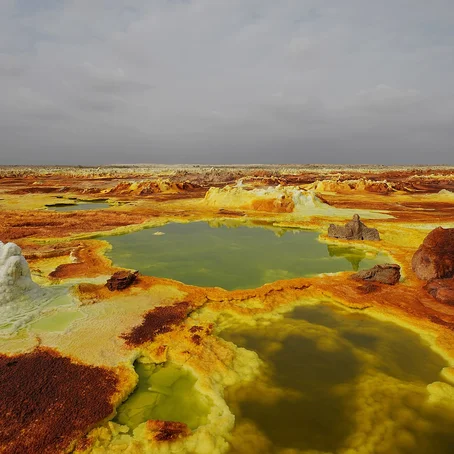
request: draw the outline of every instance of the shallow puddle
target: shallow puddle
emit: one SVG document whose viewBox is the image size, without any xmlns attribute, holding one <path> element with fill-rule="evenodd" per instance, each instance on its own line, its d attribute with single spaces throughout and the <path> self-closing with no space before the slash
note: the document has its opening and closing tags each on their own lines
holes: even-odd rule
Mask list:
<svg viewBox="0 0 454 454">
<path fill-rule="evenodd" d="M 75 320 L 79 319 L 83 317 L 82 313 L 78 311 L 61 311 L 45 316 L 32 323 L 30 326 L 31 329 L 36 331 L 57 332 L 65 331 L 71 324 Z"/>
<path fill-rule="evenodd" d="M 56 315 L 61 308 L 65 313 L 72 312 L 68 308 L 74 305 L 73 299 L 68 293 L 67 287 L 61 286 L 54 286 L 52 287 L 43 288 L 43 294 L 29 296 L 25 295 L 24 298 L 17 300 L 12 304 L 3 309 L 0 319 L 0 337 L 6 334 L 10 334 L 23 328 L 38 323 L 40 320 L 51 319 Z M 58 316 L 56 317 L 62 321 L 62 317 Z M 47 323 L 48 322 L 43 322 L 43 326 Z"/>
<path fill-rule="evenodd" d="M 227 390 L 227 401 L 236 417 L 236 427 L 232 439 L 232 453 L 260 452 L 265 453 L 278 453 L 285 449 L 296 449 L 290 452 L 344 453 L 351 449 L 366 453 L 451 453 L 454 445 L 454 413 L 449 414 L 428 406 L 426 384 L 440 380 L 439 372 L 447 363 L 421 341 L 420 337 L 410 331 L 390 323 L 378 321 L 364 315 L 340 310 L 331 305 L 301 306 L 279 321 L 253 327 L 239 326 L 220 332 L 221 337 L 238 345 L 257 352 L 266 365 L 263 377 L 251 384 Z"/>
<path fill-rule="evenodd" d="M 317 274 L 369 268 L 378 263 L 384 263 L 390 260 L 385 254 L 352 247 L 339 247 L 325 244 L 318 241 L 319 233 L 295 229 L 270 229 L 259 227 L 212 227 L 203 221 L 185 224 L 168 224 L 162 227 L 144 230 L 119 236 L 102 237 L 111 243 L 113 249 L 107 253 L 115 265 L 139 270 L 142 274 L 174 279 L 188 284 L 200 286 L 218 286 L 226 289 L 253 288 L 281 279 L 286 279 Z"/>
<path fill-rule="evenodd" d="M 150 419 L 181 422 L 186 424 L 193 430 L 206 423 L 211 404 L 208 398 L 194 388 L 197 379 L 189 372 L 170 364 L 160 365 L 136 363 L 136 371 L 139 376 L 139 382 L 135 390 L 119 408 L 115 421 L 128 426 L 130 429 L 134 429 L 140 424 Z"/>
<path fill-rule="evenodd" d="M 94 201 L 92 202 L 86 202 L 71 204 L 59 203 L 52 205 L 45 205 L 50 210 L 60 212 L 76 211 L 83 210 L 99 210 L 108 208 L 112 205 L 104 202 L 100 202 Z"/>
</svg>

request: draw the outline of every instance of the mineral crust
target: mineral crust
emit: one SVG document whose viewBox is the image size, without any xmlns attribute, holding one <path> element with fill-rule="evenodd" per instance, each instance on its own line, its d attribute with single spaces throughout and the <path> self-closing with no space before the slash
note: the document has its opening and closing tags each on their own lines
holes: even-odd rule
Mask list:
<svg viewBox="0 0 454 454">
<path fill-rule="evenodd" d="M 113 370 L 73 363 L 70 358 L 60 356 L 57 352 L 47 349 L 38 349 L 30 353 L 12 356 L 0 355 L 0 453 L 5 454 L 51 454 L 68 451 L 76 439 L 112 414 L 114 410 L 112 399 L 119 381 Z"/>
<path fill-rule="evenodd" d="M 28 264 L 22 255 L 20 247 L 13 243 L 3 244 L 0 240 L 0 308 L 8 305 L 19 299 L 23 299 L 26 294 L 35 297 L 42 292 L 39 286 L 33 282 Z"/>
<path fill-rule="evenodd" d="M 429 338 L 432 346 L 445 354 L 451 365 L 454 358 L 454 311 L 449 305 L 451 296 L 449 229 L 439 229 L 435 239 L 421 248 L 416 274 L 412 272 L 412 256 L 423 240 L 429 225 L 453 226 L 454 175 L 452 167 L 414 168 L 299 166 L 212 167 L 196 166 L 160 168 L 141 166 L 126 167 L 78 168 L 0 168 L 0 239 L 17 243 L 22 249 L 36 281 L 47 287 L 71 287 L 72 296 L 87 317 L 74 322 L 67 331 L 37 331 L 34 327 L 19 336 L 15 327 L 11 337 L 0 339 L 0 453 L 66 453 L 75 447 L 77 454 L 125 452 L 166 452 L 227 453 L 234 424 L 234 409 L 223 400 L 226 389 L 249 381 L 257 385 L 262 362 L 256 353 L 222 340 L 217 334 L 226 324 L 245 323 L 255 327 L 269 319 L 286 308 L 328 299 L 355 312 L 363 309 L 379 318 L 404 324 Z M 332 222 L 331 235 L 339 239 L 378 240 L 380 249 L 399 263 L 406 278 L 404 285 L 386 285 L 381 282 L 398 281 L 399 270 L 395 267 L 362 273 L 367 279 L 349 280 L 350 272 L 276 281 L 256 289 L 227 291 L 223 289 L 195 287 L 163 278 L 144 276 L 120 292 L 108 290 L 105 280 L 119 270 L 105 255 L 109 245 L 100 238 L 105 235 L 120 234 L 173 222 L 191 222 L 205 220 L 222 225 L 227 217 L 231 227 L 242 225 L 253 227 L 271 222 L 276 228 L 307 229 L 320 232 Z M 124 380 L 116 371 L 122 366 L 135 376 L 131 362 L 142 354 L 152 363 L 170 362 L 192 371 L 198 377 L 197 388 L 213 402 L 208 423 L 191 430 L 179 422 L 151 419 L 133 432 L 111 420 L 117 407 L 134 389 L 134 380 Z M 408 410 L 405 414 L 405 425 L 392 425 L 376 419 L 384 413 L 385 406 L 398 401 L 393 392 L 404 385 L 393 378 L 384 385 L 383 377 L 365 375 L 355 388 L 361 390 L 350 411 L 358 426 L 342 447 L 345 452 L 361 448 L 366 452 L 391 451 L 407 436 Z M 108 198 L 110 209 L 72 212 L 54 212 L 45 207 L 78 199 L 81 194 L 95 194 Z M 266 440 L 265 434 L 247 432 L 234 441 L 245 452 L 268 452 L 250 441 L 256 436 Z M 19 284 L 28 273 L 21 258 L 16 258 L 7 279 Z M 426 389 L 448 402 L 453 394 L 448 383 L 433 383 Z M 445 279 L 429 281 L 425 290 L 416 275 L 425 269 Z M 339 227 L 356 212 L 379 230 L 367 228 L 356 215 L 348 225 Z M 443 377 L 454 377 L 454 368 L 445 366 Z M 323 330 L 324 338 L 332 336 L 336 330 Z M 289 333 L 279 332 L 272 335 L 283 340 Z M 274 396 L 269 392 L 261 392 L 260 399 Z M 375 253 L 364 244 L 364 255 Z M 273 388 L 280 397 L 287 390 Z M 336 342 L 319 347 L 336 348 Z M 428 264 L 421 259 L 426 253 Z"/>
</svg>

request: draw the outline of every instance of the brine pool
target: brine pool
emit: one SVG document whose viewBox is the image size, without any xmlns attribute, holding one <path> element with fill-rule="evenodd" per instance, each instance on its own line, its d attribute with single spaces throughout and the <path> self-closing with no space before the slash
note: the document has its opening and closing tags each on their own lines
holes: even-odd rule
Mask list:
<svg viewBox="0 0 454 454">
<path fill-rule="evenodd" d="M 255 351 L 263 362 L 262 376 L 252 382 L 226 389 L 225 399 L 235 417 L 235 427 L 230 438 L 231 454 L 267 453 L 316 454 L 326 453 L 449 454 L 454 446 L 454 413 L 451 406 L 444 409 L 428 405 L 427 385 L 440 379 L 440 372 L 446 362 L 414 333 L 389 322 L 379 321 L 363 314 L 342 310 L 328 301 L 316 305 L 299 306 L 278 320 L 258 322 L 251 326 L 246 319 L 219 324 L 225 329 L 217 332 L 218 336 L 241 347 Z M 115 421 L 128 426 L 131 431 L 149 419 L 157 419 L 184 422 L 193 430 L 207 423 L 211 402 L 196 387 L 197 377 L 171 363 L 158 365 L 135 362 L 140 384 L 119 408 Z"/>
<path fill-rule="evenodd" d="M 235 289 L 254 288 L 277 280 L 350 270 L 366 269 L 376 264 L 391 261 L 386 254 L 365 249 L 324 244 L 318 241 L 319 233 L 297 229 L 285 229 L 243 226 L 235 227 L 222 226 L 212 227 L 207 222 L 194 222 L 185 224 L 171 223 L 158 228 L 153 228 L 117 236 L 102 237 L 113 246 L 106 254 L 116 266 L 139 270 L 141 274 L 174 279 L 188 284 L 205 287 L 217 286 L 230 290 Z"/>
<path fill-rule="evenodd" d="M 211 400 L 193 388 L 197 380 L 194 375 L 173 364 L 156 365 L 137 362 L 136 371 L 139 377 L 139 382 L 135 390 L 123 404 L 118 408 L 115 421 L 126 426 L 133 430 L 140 424 L 151 419 L 183 422 L 192 430 L 206 423 L 210 408 Z"/>
<path fill-rule="evenodd" d="M 331 304 L 326 303 L 313 306 L 299 306 L 280 320 L 255 326 L 237 325 L 221 332 L 223 338 L 247 349 L 256 351 L 265 364 L 264 380 L 227 390 L 227 401 L 236 417 L 236 428 L 232 438 L 232 453 L 260 452 L 265 453 L 289 452 L 294 453 L 421 453 L 449 454 L 454 450 L 454 415 L 453 406 L 443 409 L 427 405 L 427 384 L 440 380 L 440 371 L 447 363 L 414 333 L 395 324 L 376 320 L 363 314 L 342 310 Z"/>
</svg>

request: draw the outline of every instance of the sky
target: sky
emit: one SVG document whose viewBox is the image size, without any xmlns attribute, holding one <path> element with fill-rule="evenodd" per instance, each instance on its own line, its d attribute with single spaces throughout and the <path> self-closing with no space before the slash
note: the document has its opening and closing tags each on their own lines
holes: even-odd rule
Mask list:
<svg viewBox="0 0 454 454">
<path fill-rule="evenodd" d="M 229 164 L 235 163 L 430 164 L 454 164 L 454 1 L 448 0 L 62 0 L 0 0 L 0 165 L 46 164 L 93 165 L 120 163 L 190 163 Z"/>
</svg>

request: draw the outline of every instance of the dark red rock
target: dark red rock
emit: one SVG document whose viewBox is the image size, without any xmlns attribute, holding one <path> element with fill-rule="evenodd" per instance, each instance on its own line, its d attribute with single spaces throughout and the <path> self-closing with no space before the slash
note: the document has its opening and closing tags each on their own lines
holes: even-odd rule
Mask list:
<svg viewBox="0 0 454 454">
<path fill-rule="evenodd" d="M 138 271 L 130 272 L 132 271 L 117 271 L 110 277 L 106 283 L 107 288 L 111 291 L 122 290 L 128 287 L 134 283 L 138 275 Z"/>
<path fill-rule="evenodd" d="M 413 270 L 418 277 L 423 280 L 441 279 L 454 277 L 454 228 L 445 229 L 439 226 L 428 234 L 412 258 L 412 266 Z"/>
<path fill-rule="evenodd" d="M 433 297 L 440 302 L 447 304 L 454 305 L 454 277 L 449 279 L 435 279 L 428 282 L 424 287 L 427 292 Z"/>
<path fill-rule="evenodd" d="M 364 270 L 357 273 L 351 276 L 351 279 L 358 280 L 370 281 L 379 282 L 389 285 L 394 285 L 399 282 L 400 278 L 400 266 L 396 264 L 379 264 L 368 270 Z"/>
<path fill-rule="evenodd" d="M 328 235 L 329 237 L 345 239 L 352 240 L 364 240 L 379 241 L 380 239 L 379 233 L 377 229 L 367 227 L 364 223 L 360 221 L 360 218 L 358 214 L 354 214 L 352 221 L 349 221 L 345 226 L 341 226 L 330 224 L 328 231 Z"/>
</svg>

